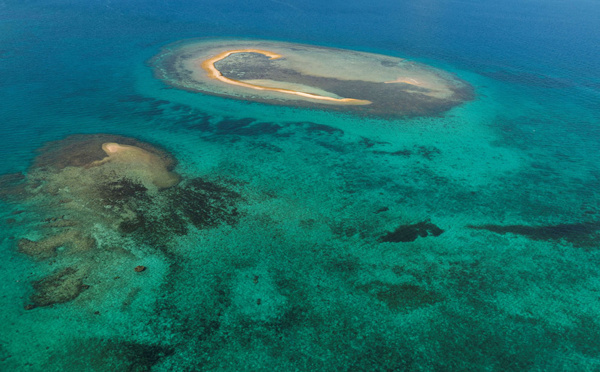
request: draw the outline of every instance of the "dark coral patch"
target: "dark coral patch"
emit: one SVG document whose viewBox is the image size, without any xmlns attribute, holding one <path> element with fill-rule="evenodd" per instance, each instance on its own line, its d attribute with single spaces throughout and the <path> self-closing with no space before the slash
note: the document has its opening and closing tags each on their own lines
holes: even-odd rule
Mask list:
<svg viewBox="0 0 600 372">
<path fill-rule="evenodd" d="M 162 359 L 174 354 L 174 349 L 170 347 L 138 343 L 126 341 L 109 341 L 105 347 L 104 351 L 123 360 L 127 361 L 129 371 L 148 371 Z"/>
<path fill-rule="evenodd" d="M 315 123 L 309 122 L 305 122 L 297 124 L 306 129 L 308 133 L 324 134 L 335 135 L 339 136 L 344 134 L 344 131 L 338 128 L 322 124 Z"/>
<path fill-rule="evenodd" d="M 0 175 L 0 198 L 5 199 L 10 199 L 14 197 L 18 197 L 22 195 L 26 192 L 25 188 L 27 185 L 25 181 L 25 176 L 21 173 L 12 173 L 8 174 Z"/>
<path fill-rule="evenodd" d="M 119 225 L 119 232 L 126 234 L 134 234 L 143 241 L 152 245 L 162 243 L 168 240 L 174 235 L 182 236 L 187 234 L 188 230 L 186 222 L 179 214 L 173 211 L 160 213 L 160 214 L 153 213 L 147 210 L 140 209 L 136 211 L 136 217 L 122 221 Z"/>
<path fill-rule="evenodd" d="M 404 149 L 393 152 L 382 151 L 378 150 L 372 153 L 379 154 L 383 154 L 395 156 L 405 157 L 409 157 L 415 155 L 420 156 L 427 160 L 433 160 L 434 157 L 441 154 L 441 152 L 438 148 L 434 147 L 422 146 L 414 146 L 412 150 L 410 149 Z"/>
<path fill-rule="evenodd" d="M 351 256 L 347 256 L 333 260 L 325 266 L 329 271 L 343 276 L 344 277 L 356 276 L 361 269 L 361 265 L 359 260 L 355 257 Z"/>
<path fill-rule="evenodd" d="M 240 194 L 223 185 L 200 178 L 196 178 L 189 181 L 181 187 L 174 190 L 173 201 L 174 206 L 195 226 L 199 228 L 212 227 L 222 223 L 234 224 L 238 220 L 239 214 L 235 206 L 241 198 Z"/>
<path fill-rule="evenodd" d="M 360 286 L 358 288 L 368 293 L 387 305 L 390 310 L 399 311 L 409 311 L 436 303 L 443 299 L 441 295 L 435 292 L 427 290 L 419 286 L 412 284 L 392 284 L 376 280 Z"/>
<path fill-rule="evenodd" d="M 156 344 L 151 344 L 143 343 L 117 338 L 104 339 L 93 338 L 89 339 L 80 339 L 63 349 L 57 351 L 52 357 L 61 363 L 61 365 L 69 365 L 69 370 L 80 371 L 112 371 L 135 372 L 150 371 L 162 360 L 174 354 L 175 351 L 173 347 Z"/>
<path fill-rule="evenodd" d="M 35 291 L 30 298 L 33 304 L 28 306 L 28 310 L 37 307 L 49 306 L 55 304 L 68 302 L 78 297 L 83 291 L 90 286 L 83 284 L 83 275 L 76 269 L 69 267 L 33 283 L 33 287 Z"/>
<path fill-rule="evenodd" d="M 436 237 L 442 234 L 445 231 L 427 220 L 413 224 L 402 225 L 392 232 L 390 232 L 380 238 L 378 242 L 410 242 L 415 241 L 419 237 L 426 237 L 430 235 Z"/>
<path fill-rule="evenodd" d="M 236 205 L 241 198 L 240 194 L 232 190 L 228 186 L 200 178 L 195 178 L 179 186 L 164 191 L 162 197 L 166 200 L 162 204 L 165 208 L 158 213 L 151 199 L 145 200 L 146 194 L 142 192 L 133 194 L 137 198 L 128 198 L 128 202 L 132 207 L 128 209 L 135 211 L 135 216 L 121 222 L 118 229 L 123 233 L 130 234 L 134 233 L 148 243 L 156 244 L 173 235 L 185 235 L 188 231 L 188 223 L 198 228 L 208 228 L 217 226 L 224 223 L 232 225 L 237 222 L 239 215 Z"/>
<path fill-rule="evenodd" d="M 476 226 L 470 224 L 466 227 L 477 230 L 485 230 L 500 234 L 504 234 L 508 233 L 525 236 L 532 240 L 545 241 L 557 241 L 564 240 L 581 247 L 590 247 L 597 246 L 600 239 L 600 221 L 588 222 L 565 224 L 533 226 L 525 225 L 499 225 L 489 224 Z"/>
<path fill-rule="evenodd" d="M 231 135 L 229 134 L 248 136 L 271 135 L 275 134 L 283 128 L 280 125 L 268 122 L 256 122 L 255 119 L 249 118 L 244 118 L 242 119 L 224 119 L 217 123 L 216 128 L 216 134 L 222 134 Z"/>
<path fill-rule="evenodd" d="M 110 180 L 106 182 L 99 183 L 97 186 L 98 196 L 105 205 L 121 205 L 124 203 L 134 200 L 149 202 L 150 199 L 146 193 L 148 188 L 139 183 L 126 178 L 121 178 L 114 180 Z"/>
</svg>

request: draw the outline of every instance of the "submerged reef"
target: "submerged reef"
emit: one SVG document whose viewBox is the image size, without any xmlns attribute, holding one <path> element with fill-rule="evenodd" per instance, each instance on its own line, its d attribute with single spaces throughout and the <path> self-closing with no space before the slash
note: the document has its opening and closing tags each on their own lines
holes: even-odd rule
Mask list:
<svg viewBox="0 0 600 372">
<path fill-rule="evenodd" d="M 239 215 L 236 205 L 242 198 L 240 193 L 231 189 L 227 182 L 199 178 L 183 179 L 173 171 L 178 161 L 165 150 L 133 138 L 104 134 L 70 136 L 62 140 L 51 142 L 42 147 L 26 174 L 5 176 L 1 198 L 28 206 L 18 213 L 25 217 L 11 222 L 31 224 L 30 232 L 16 240 L 18 252 L 58 268 L 53 273 L 32 283 L 34 291 L 25 309 L 54 305 L 74 300 L 88 287 L 83 281 L 92 277 L 102 276 L 101 270 L 110 270 L 110 260 L 131 260 L 136 258 L 130 247 L 141 245 L 172 256 L 167 247 L 174 237 L 186 235 L 190 228 L 201 229 L 215 227 L 221 224 L 236 224 Z"/>
<path fill-rule="evenodd" d="M 33 283 L 33 287 L 35 291 L 30 298 L 32 304 L 27 305 L 26 309 L 30 310 L 36 307 L 55 305 L 53 304 L 68 302 L 78 297 L 79 294 L 90 287 L 82 282 L 85 275 L 84 271 L 68 267 L 64 269 L 54 273 L 47 277 Z"/>
<path fill-rule="evenodd" d="M 105 135 L 73 136 L 44 147 L 27 172 L 6 177 L 8 206 L 5 246 L 6 267 L 13 290 L 4 292 L 7 319 L 0 349 L 0 369 L 123 371 L 237 370 L 269 368 L 273 370 L 527 370 L 537 359 L 550 359 L 546 369 L 569 370 L 574 356 L 590 359 L 599 354 L 600 346 L 591 341 L 598 332 L 597 301 L 598 288 L 596 251 L 576 249 L 562 241 L 536 241 L 461 228 L 462 218 L 449 219 L 456 210 L 417 219 L 422 213 L 404 213 L 416 199 L 426 204 L 440 192 L 430 187 L 405 198 L 411 188 L 399 188 L 408 178 L 398 177 L 385 166 L 373 173 L 373 162 L 359 160 L 385 146 L 343 135 L 340 131 L 303 122 L 284 129 L 277 124 L 232 120 L 210 124 L 213 130 L 233 133 L 205 137 L 224 147 L 226 160 L 211 159 L 208 171 L 192 176 L 183 171 L 191 164 L 176 165 L 174 153 L 134 138 Z M 125 164 L 107 158 L 106 143 L 137 147 L 144 160 Z M 430 153 L 433 160 L 445 153 L 434 148 L 407 147 L 377 157 L 414 157 L 422 163 Z M 598 226 L 592 223 L 572 228 L 593 238 Z M 180 181 L 168 187 L 156 182 L 158 173 Z M 287 138 L 289 131 L 303 134 Z"/>
<path fill-rule="evenodd" d="M 175 167 L 176 161 L 172 156 L 163 150 L 132 138 L 102 134 L 93 135 L 74 135 L 63 140 L 50 142 L 37 151 L 41 153 L 36 158 L 30 172 L 40 170 L 55 173 L 64 172 L 66 168 L 73 169 L 83 168 L 88 169 L 97 167 L 97 170 L 87 172 L 93 177 L 101 181 L 126 177 L 144 185 L 152 184 L 158 189 L 167 188 L 176 184 L 179 180 L 178 176 L 170 171 Z"/>
<path fill-rule="evenodd" d="M 360 286 L 357 288 L 367 293 L 388 306 L 389 309 L 394 311 L 405 312 L 431 305 L 443 300 L 443 296 L 437 293 L 425 289 L 413 284 L 391 284 L 376 280 Z"/>
<path fill-rule="evenodd" d="M 564 240 L 576 246 L 586 248 L 597 247 L 600 240 L 600 221 L 590 221 L 578 223 L 549 225 L 540 225 L 536 226 L 522 225 L 496 225 L 492 224 L 480 225 L 469 225 L 466 227 L 477 230 L 485 230 L 500 234 L 512 234 L 521 235 L 533 240 L 544 241 L 554 241 L 558 242 Z"/>
<path fill-rule="evenodd" d="M 349 111 L 361 114 L 384 117 L 436 115 L 473 98 L 473 90 L 470 85 L 447 72 L 405 59 L 377 54 L 291 43 L 260 40 L 219 40 L 202 39 L 176 43 L 165 47 L 160 53 L 149 62 L 157 77 L 172 86 L 182 89 L 238 99 L 274 104 Z"/>
<path fill-rule="evenodd" d="M 440 235 L 445 231 L 427 220 L 413 224 L 402 225 L 393 231 L 386 234 L 379 239 L 380 242 L 410 242 L 415 241 L 419 237 L 426 237 L 430 235 L 436 237 Z"/>
<path fill-rule="evenodd" d="M 58 248 L 63 247 L 67 248 L 71 253 L 75 251 L 87 251 L 93 249 L 95 246 L 95 242 L 92 238 L 77 230 L 71 229 L 43 238 L 37 241 L 33 241 L 26 238 L 20 239 L 18 243 L 18 251 L 39 260 L 44 260 L 56 256 Z"/>
</svg>

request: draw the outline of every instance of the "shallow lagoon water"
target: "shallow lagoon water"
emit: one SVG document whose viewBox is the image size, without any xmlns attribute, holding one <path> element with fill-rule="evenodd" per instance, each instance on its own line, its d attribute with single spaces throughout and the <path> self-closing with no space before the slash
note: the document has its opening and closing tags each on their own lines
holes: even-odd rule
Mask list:
<svg viewBox="0 0 600 372">
<path fill-rule="evenodd" d="M 108 133 L 133 138 L 169 152 L 178 161 L 175 169 L 182 183 L 143 202 L 144 192 L 126 200 L 151 222 L 115 226 L 92 206 L 82 203 L 76 213 L 64 200 L 65 187 L 53 195 L 28 185 L 34 196 L 4 195 L 2 214 L 2 329 L 0 333 L 0 370 L 176 371 L 181 370 L 596 370 L 599 364 L 598 323 L 599 173 L 598 150 L 600 114 L 594 103 L 598 101 L 598 35 L 591 26 L 599 11 L 594 4 L 550 5 L 443 2 L 432 4 L 382 3 L 365 13 L 362 3 L 338 4 L 252 2 L 246 6 L 227 4 L 193 7 L 182 2 L 126 4 L 99 1 L 78 5 L 48 2 L 2 3 L 0 54 L 2 173 L 32 175 L 38 148 L 74 134 Z M 181 39 L 206 36 L 253 37 L 359 50 L 412 59 L 454 73 L 475 87 L 476 99 L 436 116 L 389 120 L 359 117 L 344 113 L 244 102 L 173 89 L 156 79 L 146 62 L 164 46 Z M 97 244 L 92 250 L 71 254 L 69 245 L 57 247 L 53 259 L 37 259 L 19 252 L 19 239 L 39 240 L 73 228 L 43 227 L 76 217 Z M 84 289 L 71 301 L 26 310 L 42 280 L 70 266 L 81 271 Z M 238 209 L 234 219 L 199 213 L 207 206 L 221 206 L 219 199 Z M 170 202 L 194 186 L 198 214 Z M 1 185 L 3 194 L 14 189 L 10 181 Z"/>
</svg>

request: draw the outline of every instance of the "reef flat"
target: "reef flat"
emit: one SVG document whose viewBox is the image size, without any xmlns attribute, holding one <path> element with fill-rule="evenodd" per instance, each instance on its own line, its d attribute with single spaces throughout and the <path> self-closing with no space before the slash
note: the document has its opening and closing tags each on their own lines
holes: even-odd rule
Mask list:
<svg viewBox="0 0 600 372">
<path fill-rule="evenodd" d="M 175 254 L 166 248 L 166 244 L 175 237 L 185 236 L 190 229 L 203 229 L 236 222 L 238 213 L 235 205 L 241 198 L 240 194 L 219 183 L 200 178 L 184 179 L 173 171 L 178 162 L 169 152 L 155 146 L 130 137 L 107 134 L 71 135 L 64 139 L 50 142 L 38 150 L 38 155 L 26 173 L 19 177 L 14 174 L 7 177 L 9 183 L 4 185 L 2 199 L 23 204 L 25 208 L 17 213 L 30 216 L 11 223 L 30 225 L 25 235 L 15 239 L 18 252 L 30 258 L 40 265 L 50 265 L 53 270 L 32 283 L 33 290 L 23 307 L 27 310 L 75 301 L 85 291 L 91 288 L 91 292 L 84 301 L 103 296 L 108 292 L 118 290 L 120 275 L 108 280 L 118 267 L 128 265 L 131 272 L 143 272 L 147 268 L 139 263 L 139 250 L 144 247 L 170 257 Z M 137 295 L 134 290 L 124 303 L 131 302 Z"/>
<path fill-rule="evenodd" d="M 180 42 L 167 46 L 149 62 L 158 78 L 170 85 L 181 89 L 232 98 L 274 104 L 340 110 L 381 117 L 414 116 L 436 115 L 473 98 L 473 90 L 470 85 L 447 72 L 405 59 L 377 54 L 291 43 L 259 40 L 216 40 L 204 39 Z"/>
</svg>

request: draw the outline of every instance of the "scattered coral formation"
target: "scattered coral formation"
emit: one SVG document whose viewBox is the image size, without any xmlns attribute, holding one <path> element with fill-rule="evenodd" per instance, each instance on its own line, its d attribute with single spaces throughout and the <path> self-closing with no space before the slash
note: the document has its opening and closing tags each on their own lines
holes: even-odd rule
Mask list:
<svg viewBox="0 0 600 372">
<path fill-rule="evenodd" d="M 187 235 L 190 225 L 200 229 L 215 227 L 221 224 L 235 224 L 240 217 L 236 205 L 242 198 L 238 192 L 232 190 L 226 185 L 200 178 L 184 181 L 177 187 L 166 190 L 161 195 L 164 201 L 161 205 L 161 213 L 155 213 L 154 209 L 136 207 L 135 213 L 130 213 L 118 223 L 118 230 L 123 233 L 132 235 L 152 245 L 161 245 L 165 238 L 175 235 Z M 126 204 L 121 200 L 111 200 L 112 205 L 124 205 L 130 212 L 133 208 L 127 208 L 127 204 L 148 205 L 146 194 L 131 185 L 126 185 L 129 196 Z M 117 196 L 122 196 L 121 192 L 117 190 Z"/>
<path fill-rule="evenodd" d="M 90 135 L 76 135 L 47 144 L 42 148 L 26 175 L 12 175 L 3 177 L 3 197 L 16 201 L 26 201 L 41 220 L 27 222 L 34 225 L 30 236 L 21 237 L 17 244 L 18 251 L 39 261 L 48 261 L 63 269 L 34 283 L 35 292 L 27 309 L 66 302 L 76 298 L 86 286 L 82 284 L 83 272 L 99 270 L 94 263 L 106 251 L 124 251 L 110 246 L 100 246 L 93 233 L 99 229 L 115 235 L 115 239 L 130 238 L 163 251 L 173 237 L 187 234 L 190 225 L 199 229 L 213 227 L 223 223 L 235 224 L 239 215 L 236 206 L 242 196 L 224 183 L 198 178 L 184 181 L 173 171 L 176 164 L 175 158 L 164 150 L 132 138 L 105 134 Z M 134 269 L 139 273 L 147 268 L 140 265 Z"/>
</svg>

